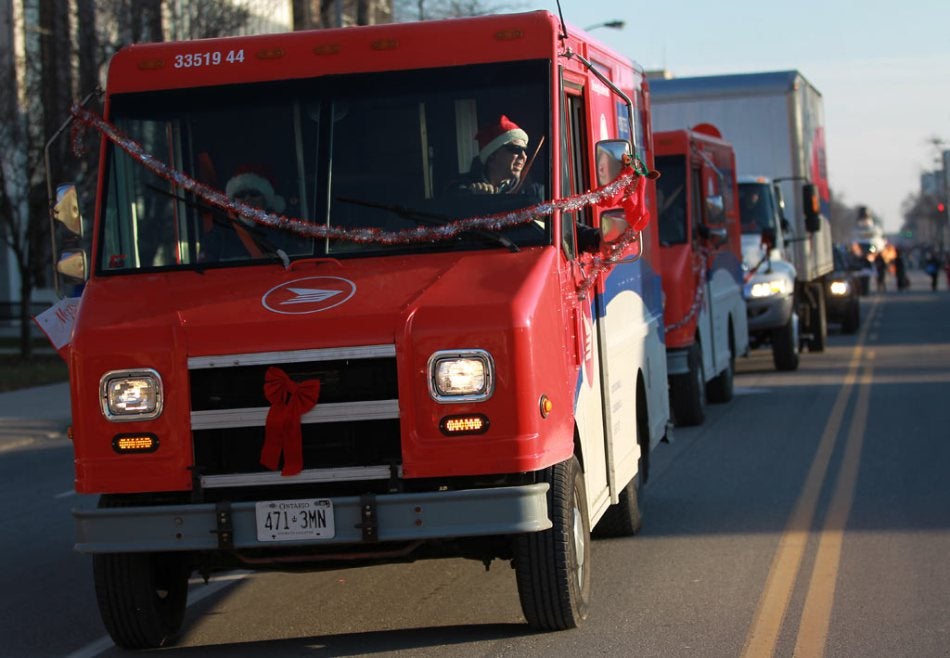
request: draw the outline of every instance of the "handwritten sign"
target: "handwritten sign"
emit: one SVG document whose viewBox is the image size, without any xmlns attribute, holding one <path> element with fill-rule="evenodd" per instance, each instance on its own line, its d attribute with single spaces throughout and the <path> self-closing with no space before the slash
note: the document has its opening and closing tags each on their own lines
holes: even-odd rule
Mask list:
<svg viewBox="0 0 950 658">
<path fill-rule="evenodd" d="M 56 350 L 61 351 L 71 340 L 73 327 L 81 299 L 76 296 L 62 299 L 42 313 L 34 317 L 34 321 L 46 335 Z"/>
</svg>

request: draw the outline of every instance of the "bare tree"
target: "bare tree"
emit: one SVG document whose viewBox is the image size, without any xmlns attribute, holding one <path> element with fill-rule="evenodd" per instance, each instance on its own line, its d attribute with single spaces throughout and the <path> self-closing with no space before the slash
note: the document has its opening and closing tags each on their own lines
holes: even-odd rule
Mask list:
<svg viewBox="0 0 950 658">
<path fill-rule="evenodd" d="M 21 296 L 20 307 L 21 324 L 20 339 L 21 352 L 28 357 L 31 349 L 28 323 L 25 338 L 23 317 L 29 317 L 30 286 L 29 281 L 29 181 L 27 157 L 29 136 L 27 126 L 27 118 L 20 102 L 22 89 L 17 73 L 14 52 L 14 33 L 12 0 L 0 0 L 0 86 L 4 91 L 0 96 L 0 182 L 2 186 L 0 196 L 0 238 L 12 255 L 21 280 L 20 291 Z"/>
<path fill-rule="evenodd" d="M 524 10 L 527 4 L 519 0 L 503 3 L 497 3 L 486 0 L 394 0 L 394 20 L 398 22 L 405 21 L 468 17 Z"/>
<path fill-rule="evenodd" d="M 165 40 L 162 19 L 162 0 L 131 0 L 131 15 L 132 19 L 131 30 L 132 41 L 136 43 L 143 42 L 160 42 Z"/>
<path fill-rule="evenodd" d="M 24 6 L 24 33 L 28 55 L 22 63 L 23 76 L 19 76 L 13 46 L 12 0 L 3 0 L 0 4 L 0 82 L 5 92 L 0 107 L 0 169 L 3 185 L 3 201 L 0 205 L 0 235 L 16 262 L 19 278 L 20 352 L 25 357 L 31 356 L 31 314 L 34 288 L 48 284 L 49 262 L 48 201 L 41 167 L 44 137 L 56 130 L 66 114 L 71 95 L 71 80 L 68 5 L 50 0 L 44 0 Z M 51 82 L 46 85 L 36 85 L 43 78 Z"/>
<path fill-rule="evenodd" d="M 171 37 L 177 40 L 218 37 L 238 34 L 246 27 L 251 14 L 246 5 L 240 2 L 230 2 L 223 0 L 200 0 L 189 2 L 171 2 L 169 8 Z"/>
</svg>

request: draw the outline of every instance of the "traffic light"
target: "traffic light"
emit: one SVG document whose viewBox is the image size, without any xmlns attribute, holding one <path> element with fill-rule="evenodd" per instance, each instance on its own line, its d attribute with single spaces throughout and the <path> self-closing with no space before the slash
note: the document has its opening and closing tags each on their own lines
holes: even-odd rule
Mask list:
<svg viewBox="0 0 950 658">
<path fill-rule="evenodd" d="M 945 203 L 941 201 L 940 200 L 937 204 L 937 211 L 940 213 L 944 213 L 946 208 Z"/>
</svg>

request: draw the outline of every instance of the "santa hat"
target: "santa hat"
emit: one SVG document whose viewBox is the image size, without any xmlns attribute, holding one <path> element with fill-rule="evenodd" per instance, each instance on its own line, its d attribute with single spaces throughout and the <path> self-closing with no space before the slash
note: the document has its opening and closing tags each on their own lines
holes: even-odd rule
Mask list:
<svg viewBox="0 0 950 658">
<path fill-rule="evenodd" d="M 527 144 L 529 140 L 527 133 L 505 115 L 501 115 L 495 123 L 482 127 L 475 136 L 479 146 L 479 158 L 484 165 L 491 155 L 500 148 L 513 141 L 520 140 Z"/>
<path fill-rule="evenodd" d="M 265 200 L 265 209 L 271 212 L 280 213 L 284 211 L 286 205 L 283 197 L 275 193 L 274 185 L 267 174 L 259 168 L 254 168 L 250 166 L 243 166 L 238 168 L 234 176 L 228 180 L 225 190 L 227 197 L 233 198 L 242 192 L 251 191 L 261 195 Z"/>
</svg>

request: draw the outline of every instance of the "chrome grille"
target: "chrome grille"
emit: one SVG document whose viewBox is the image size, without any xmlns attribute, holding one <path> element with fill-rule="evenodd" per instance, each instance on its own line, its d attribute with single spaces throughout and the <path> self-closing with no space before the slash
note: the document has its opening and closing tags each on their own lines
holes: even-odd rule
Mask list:
<svg viewBox="0 0 950 658">
<path fill-rule="evenodd" d="M 394 345 L 379 345 L 366 347 L 248 354 L 193 358 L 188 361 L 191 389 L 191 421 L 196 475 L 205 488 L 252 485 L 297 484 L 302 482 L 389 478 L 401 463 L 397 379 Z M 317 406 L 302 417 L 304 472 L 297 476 L 285 478 L 264 468 L 259 461 L 269 403 L 264 394 L 264 375 L 270 366 L 280 367 L 296 382 L 317 378 L 322 385 Z"/>
</svg>

